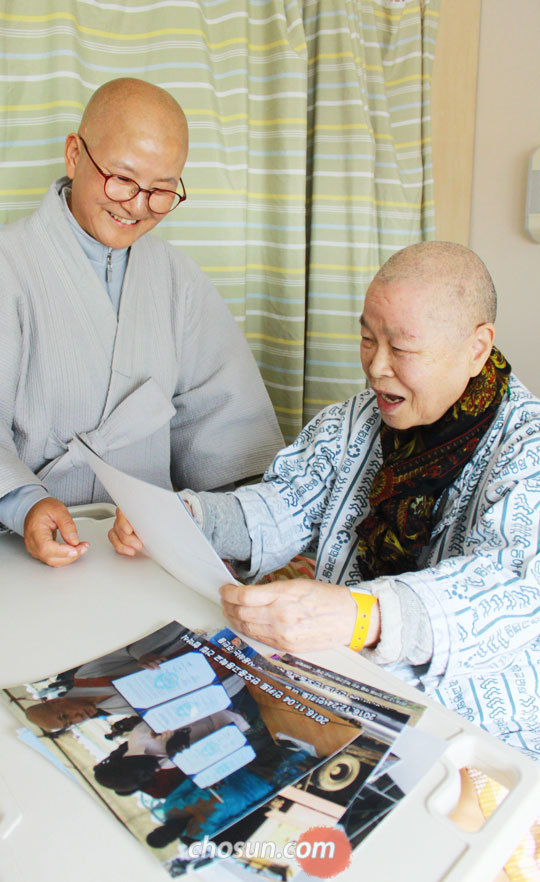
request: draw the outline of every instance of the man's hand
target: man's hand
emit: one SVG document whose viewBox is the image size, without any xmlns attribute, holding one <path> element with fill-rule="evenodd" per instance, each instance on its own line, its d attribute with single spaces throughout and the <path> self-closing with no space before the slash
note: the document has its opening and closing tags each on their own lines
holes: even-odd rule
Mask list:
<svg viewBox="0 0 540 882">
<path fill-rule="evenodd" d="M 133 556 L 143 548 L 143 544 L 134 531 L 132 526 L 119 508 L 117 508 L 115 522 L 108 534 L 109 539 L 117 553 L 129 556 Z"/>
<path fill-rule="evenodd" d="M 305 579 L 278 581 L 262 585 L 244 586 L 224 585 L 220 590 L 225 615 L 234 628 L 251 637 L 278 648 L 293 652 L 303 652 L 347 645 L 351 642 L 356 620 L 357 608 L 354 600 L 346 587 Z"/>
<path fill-rule="evenodd" d="M 27 550 L 35 558 L 53 567 L 61 567 L 74 562 L 87 552 L 89 546 L 89 542 L 80 542 L 75 524 L 66 506 L 58 499 L 47 497 L 36 503 L 29 511 L 26 516 L 24 526 L 24 539 Z M 67 545 L 64 545 L 56 541 L 58 530 Z"/>
</svg>

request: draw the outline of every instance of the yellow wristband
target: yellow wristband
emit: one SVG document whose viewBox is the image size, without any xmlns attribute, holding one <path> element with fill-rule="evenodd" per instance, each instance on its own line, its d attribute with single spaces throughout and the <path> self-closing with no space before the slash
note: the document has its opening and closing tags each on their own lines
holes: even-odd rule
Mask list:
<svg viewBox="0 0 540 882">
<path fill-rule="evenodd" d="M 357 605 L 357 616 L 353 636 L 349 645 L 352 650 L 359 652 L 364 646 L 367 637 L 371 616 L 371 611 L 377 600 L 373 595 L 365 593 L 351 592 L 354 599 Z"/>
</svg>

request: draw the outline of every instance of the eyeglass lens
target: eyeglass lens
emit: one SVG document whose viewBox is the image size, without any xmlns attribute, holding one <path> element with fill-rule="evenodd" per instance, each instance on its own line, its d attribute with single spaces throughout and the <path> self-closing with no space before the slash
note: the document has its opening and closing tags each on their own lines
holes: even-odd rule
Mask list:
<svg viewBox="0 0 540 882">
<path fill-rule="evenodd" d="M 107 196 L 114 201 L 128 201 L 136 196 L 139 191 L 139 187 L 136 182 L 119 176 L 114 175 L 107 178 L 105 185 L 105 191 Z M 178 205 L 181 200 L 181 196 L 171 191 L 163 191 L 157 190 L 151 192 L 148 196 L 148 203 L 150 210 L 160 213 L 165 213 L 171 210 Z"/>
</svg>

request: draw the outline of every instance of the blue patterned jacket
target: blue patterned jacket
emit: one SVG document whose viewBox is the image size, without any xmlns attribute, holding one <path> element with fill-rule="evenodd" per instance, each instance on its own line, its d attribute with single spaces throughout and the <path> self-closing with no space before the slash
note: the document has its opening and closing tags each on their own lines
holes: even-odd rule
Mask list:
<svg viewBox="0 0 540 882">
<path fill-rule="evenodd" d="M 405 573 L 397 577 L 415 592 L 426 607 L 432 627 L 434 650 L 430 663 L 421 667 L 402 664 L 391 667 L 394 673 L 425 690 L 431 697 L 505 741 L 540 760 L 540 402 L 511 374 L 508 392 L 488 433 L 458 479 L 437 503 L 435 529 L 420 557 L 418 571 Z M 251 576 L 256 578 L 280 566 L 305 549 L 317 552 L 317 579 L 352 587 L 362 582 L 356 559 L 356 525 L 367 515 L 370 484 L 382 461 L 379 437 L 380 418 L 373 393 L 367 390 L 343 403 L 328 406 L 307 425 L 293 444 L 278 454 L 260 486 L 241 488 L 235 493 L 242 505 L 252 540 Z"/>
</svg>

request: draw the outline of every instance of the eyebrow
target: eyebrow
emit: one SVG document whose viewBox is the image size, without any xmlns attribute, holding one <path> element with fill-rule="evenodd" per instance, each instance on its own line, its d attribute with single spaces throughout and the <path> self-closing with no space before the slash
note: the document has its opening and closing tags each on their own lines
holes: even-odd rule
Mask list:
<svg viewBox="0 0 540 882">
<path fill-rule="evenodd" d="M 401 338 L 409 341 L 416 342 L 420 337 L 416 334 L 412 334 L 406 331 L 402 328 L 398 328 L 394 329 L 390 328 L 391 329 L 384 329 L 390 338 Z M 366 329 L 371 330 L 368 323 L 366 321 L 363 314 L 361 314 L 359 320 L 361 327 Z"/>
</svg>

